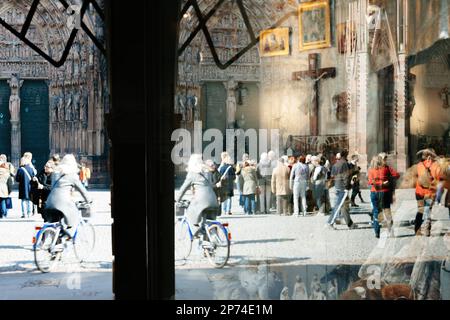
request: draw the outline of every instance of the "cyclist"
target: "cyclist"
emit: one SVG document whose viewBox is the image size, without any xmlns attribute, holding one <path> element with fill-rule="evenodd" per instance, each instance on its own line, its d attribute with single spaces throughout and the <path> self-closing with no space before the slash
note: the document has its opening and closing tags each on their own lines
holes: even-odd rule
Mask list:
<svg viewBox="0 0 450 320">
<path fill-rule="evenodd" d="M 202 159 L 202 155 L 198 154 L 193 154 L 190 158 L 187 169 L 187 176 L 176 198 L 176 202 L 179 202 L 188 189 L 192 187 L 193 195 L 190 204 L 186 212 L 186 217 L 193 229 L 194 236 L 198 238 L 201 234 L 205 235 L 204 225 L 207 218 L 214 220 L 217 217 L 206 217 L 208 212 L 216 212 L 220 209 L 213 187 L 204 172 L 205 168 Z"/>
<path fill-rule="evenodd" d="M 68 238 L 72 238 L 80 221 L 78 209 L 75 202 L 72 198 L 72 191 L 75 189 L 80 192 L 86 202 L 91 203 L 92 202 L 86 190 L 79 179 L 78 174 L 78 166 L 75 157 L 71 154 L 64 156 L 52 175 L 52 187 L 44 209 L 45 215 L 51 222 L 58 222 L 63 216 L 65 225 L 65 232 Z"/>
</svg>

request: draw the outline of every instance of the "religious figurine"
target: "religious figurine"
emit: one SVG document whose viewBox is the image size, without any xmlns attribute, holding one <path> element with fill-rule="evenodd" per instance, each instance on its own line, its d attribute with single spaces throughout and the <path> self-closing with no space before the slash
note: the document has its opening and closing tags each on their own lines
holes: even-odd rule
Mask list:
<svg viewBox="0 0 450 320">
<path fill-rule="evenodd" d="M 316 298 L 316 294 L 319 292 L 321 292 L 321 285 L 317 275 L 316 273 L 313 277 L 313 279 L 311 282 L 310 290 L 311 294 L 311 300 L 317 300 Z"/>
<path fill-rule="evenodd" d="M 11 121 L 20 121 L 20 103 L 21 101 L 19 92 L 21 87 L 23 84 L 23 80 L 19 80 L 17 74 L 13 74 L 10 80 L 8 80 L 8 84 L 9 84 L 11 89 L 11 93 L 9 103 L 9 109 L 11 116 Z"/>
<path fill-rule="evenodd" d="M 73 102 L 70 110 L 71 112 L 71 116 L 72 120 L 79 120 L 80 108 L 80 103 L 81 97 L 80 93 L 76 92 L 73 95 Z"/>
<path fill-rule="evenodd" d="M 83 92 L 80 105 L 80 120 L 83 124 L 87 123 L 88 119 L 88 108 L 89 94 L 87 91 L 83 91 Z"/>
<path fill-rule="evenodd" d="M 64 121 L 65 112 L 64 107 L 64 100 L 63 96 L 58 96 L 58 102 L 57 106 L 58 110 L 58 121 Z"/>
<path fill-rule="evenodd" d="M 440 91 L 440 97 L 443 103 L 443 106 L 442 106 L 444 109 L 448 109 L 450 107 L 449 98 L 450 92 L 447 86 Z"/>
<path fill-rule="evenodd" d="M 186 121 L 186 102 L 185 104 L 186 99 L 184 95 L 180 94 L 178 96 L 178 110 L 179 112 L 182 116 L 182 121 Z"/>
<path fill-rule="evenodd" d="M 69 94 L 67 102 L 65 108 L 65 120 L 67 121 L 71 121 L 72 119 L 71 106 L 72 108 L 72 96 L 73 95 Z"/>
<path fill-rule="evenodd" d="M 333 279 L 330 284 L 330 286 L 328 290 L 328 299 L 331 300 L 337 300 L 338 298 L 337 280 L 335 279 Z"/>
<path fill-rule="evenodd" d="M 227 109 L 227 128 L 235 128 L 236 116 L 236 102 L 235 91 L 237 87 L 237 85 L 235 81 L 231 79 L 226 83 L 227 95 L 226 105 Z"/>
<path fill-rule="evenodd" d="M 288 287 L 284 287 L 280 295 L 280 300 L 290 300 L 289 294 L 289 290 Z"/>
<path fill-rule="evenodd" d="M 58 122 L 58 96 L 54 93 L 51 98 L 50 101 L 50 109 L 52 112 L 52 118 L 51 120 L 54 124 L 54 122 Z"/>
<path fill-rule="evenodd" d="M 299 276 L 296 277 L 296 282 L 294 286 L 294 292 L 293 290 L 292 300 L 308 300 L 308 296 L 306 286 L 303 282 L 301 277 Z"/>
</svg>

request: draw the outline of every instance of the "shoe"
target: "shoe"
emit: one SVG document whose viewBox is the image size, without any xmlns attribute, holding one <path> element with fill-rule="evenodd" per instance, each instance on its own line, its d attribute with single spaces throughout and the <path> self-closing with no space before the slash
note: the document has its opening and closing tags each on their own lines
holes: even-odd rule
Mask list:
<svg viewBox="0 0 450 320">
<path fill-rule="evenodd" d="M 24 219 L 25 217 L 25 215 L 22 215 L 21 218 Z"/>
<path fill-rule="evenodd" d="M 357 208 L 360 206 L 355 203 L 351 203 L 351 206 Z"/>
<path fill-rule="evenodd" d="M 336 230 L 336 228 L 334 227 L 335 226 L 328 223 L 326 223 L 324 227 L 325 229 L 330 230 Z"/>
<path fill-rule="evenodd" d="M 350 227 L 349 225 L 349 230 L 351 230 L 358 229 L 358 227 L 354 222 Z"/>
</svg>

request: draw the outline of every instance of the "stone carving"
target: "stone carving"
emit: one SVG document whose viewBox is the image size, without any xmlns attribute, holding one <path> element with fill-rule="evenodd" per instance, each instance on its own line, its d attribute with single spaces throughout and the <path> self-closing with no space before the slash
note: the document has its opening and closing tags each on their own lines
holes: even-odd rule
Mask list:
<svg viewBox="0 0 450 320">
<path fill-rule="evenodd" d="M 236 102 L 235 91 L 238 85 L 233 79 L 230 79 L 229 81 L 224 84 L 227 91 L 226 110 L 227 108 L 227 128 L 235 128 L 236 118 L 237 105 Z"/>
<path fill-rule="evenodd" d="M 72 113 L 73 97 L 71 93 L 70 92 L 67 96 L 67 100 L 65 106 L 65 121 L 72 121 Z"/>
<path fill-rule="evenodd" d="M 15 74 L 13 74 L 10 80 L 8 80 L 11 90 L 11 94 L 9 102 L 9 109 L 11 117 L 11 121 L 13 122 L 20 121 L 20 101 L 21 101 L 19 92 L 21 87 L 23 84 L 23 80 L 19 80 L 18 76 Z"/>
<path fill-rule="evenodd" d="M 87 124 L 88 118 L 88 110 L 89 94 L 85 89 L 82 94 L 82 96 L 80 104 L 80 121 L 85 125 Z"/>
<path fill-rule="evenodd" d="M 59 122 L 63 122 L 65 119 L 64 101 L 64 100 L 63 96 L 58 96 L 57 106 L 58 112 L 58 120 Z"/>
<path fill-rule="evenodd" d="M 299 276 L 296 277 L 296 282 L 294 286 L 294 292 L 293 290 L 292 300 L 308 300 L 308 296 L 306 286 L 302 280 L 303 279 Z"/>
<path fill-rule="evenodd" d="M 58 114 L 58 97 L 54 92 L 52 96 L 50 99 L 50 108 L 52 116 L 51 119 L 52 123 L 55 123 L 59 121 Z"/>
</svg>

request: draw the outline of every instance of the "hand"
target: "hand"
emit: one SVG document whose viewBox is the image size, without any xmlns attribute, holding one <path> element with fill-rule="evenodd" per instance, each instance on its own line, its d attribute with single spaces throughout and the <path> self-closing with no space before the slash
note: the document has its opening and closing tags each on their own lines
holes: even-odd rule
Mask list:
<svg viewBox="0 0 450 320">
<path fill-rule="evenodd" d="M 44 186 L 43 185 L 38 183 L 38 188 L 37 186 L 38 190 L 40 190 L 44 189 Z"/>
</svg>

